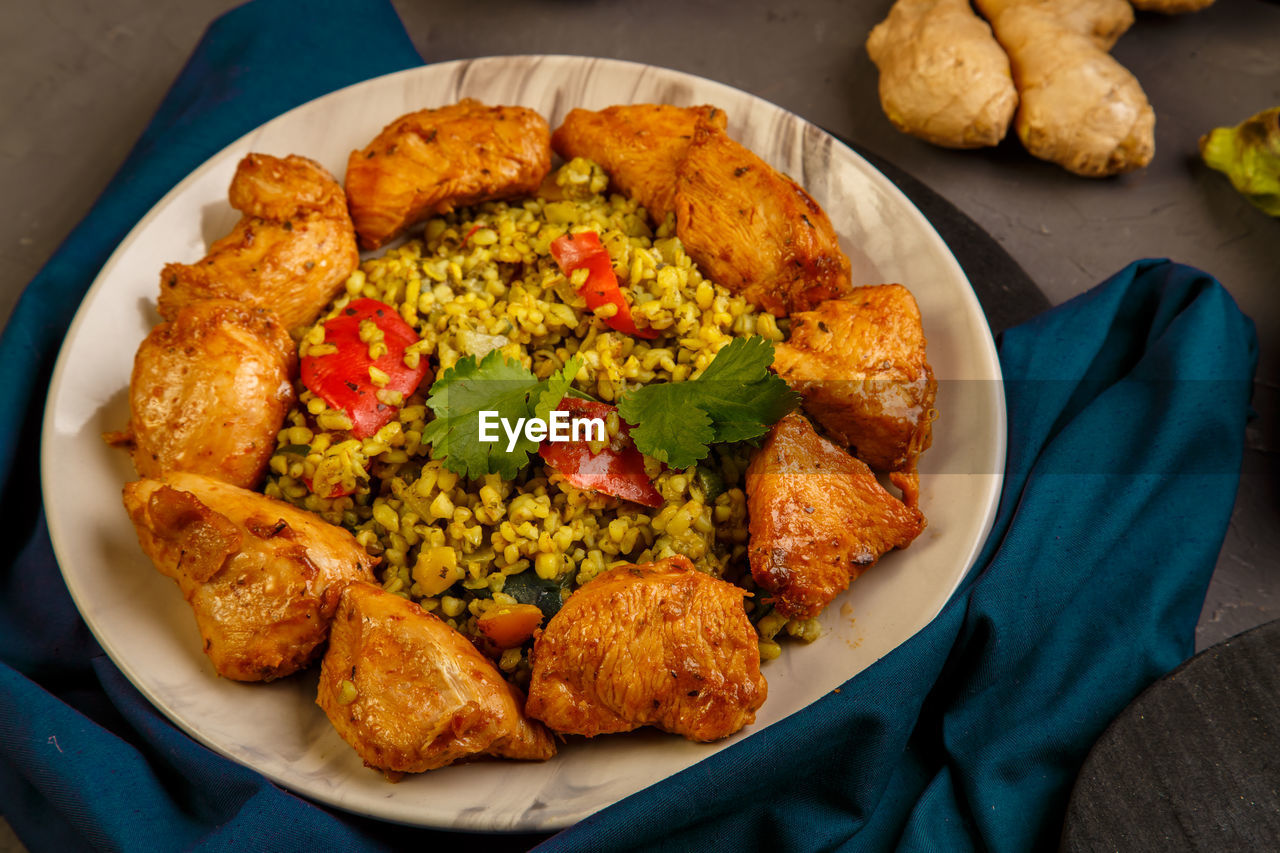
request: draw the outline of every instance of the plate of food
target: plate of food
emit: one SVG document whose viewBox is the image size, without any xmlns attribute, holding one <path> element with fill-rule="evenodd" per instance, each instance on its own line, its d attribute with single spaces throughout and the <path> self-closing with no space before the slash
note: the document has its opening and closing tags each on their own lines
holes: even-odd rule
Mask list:
<svg viewBox="0 0 1280 853">
<path fill-rule="evenodd" d="M 400 823 L 489 832 L 562 828 L 799 712 L 907 640 L 935 616 L 970 568 L 991 526 L 1002 481 L 1006 428 L 999 365 L 983 312 L 959 266 L 930 224 L 884 176 L 825 132 L 752 95 L 688 74 L 615 60 L 527 55 L 441 63 L 362 82 L 294 109 L 234 142 L 174 187 L 127 236 L 90 289 L 65 340 L 50 389 L 43 434 L 42 477 L 51 538 L 68 588 L 99 643 L 130 681 L 175 724 L 209 747 L 320 803 Z"/>
</svg>

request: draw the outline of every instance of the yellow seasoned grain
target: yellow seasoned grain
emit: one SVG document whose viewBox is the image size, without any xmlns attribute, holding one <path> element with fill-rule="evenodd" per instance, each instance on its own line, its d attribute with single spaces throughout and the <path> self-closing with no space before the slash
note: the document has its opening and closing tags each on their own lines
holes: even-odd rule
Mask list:
<svg viewBox="0 0 1280 853">
<path fill-rule="evenodd" d="M 498 350 L 545 379 L 576 355 L 585 363 L 574 384 L 578 390 L 608 403 L 645 384 L 686 380 L 699 374 L 735 335 L 758 333 L 779 341 L 786 333 L 774 320 L 700 274 L 675 235 L 671 218 L 653 230 L 635 201 L 606 194 L 609 177 L 591 161 L 573 160 L 555 173 L 558 197 L 487 203 L 432 218 L 420 237 L 363 262 L 327 313 L 301 335 L 302 354 L 326 352 L 323 323 L 360 295 L 390 304 L 421 336 L 404 354 L 405 366 L 417 367 L 425 357 L 436 376 L 462 358 Z M 701 463 L 714 465 L 729 489 L 709 502 L 692 472 L 667 470 L 652 458 L 644 462 L 664 502 L 653 510 L 573 486 L 537 459 L 512 482 L 493 475 L 469 482 L 443 466 L 420 439 L 433 414 L 426 405 L 430 383 L 410 395 L 387 391 L 384 371 L 370 370 L 376 400 L 398 412 L 374 437 L 355 439 L 349 417 L 299 385 L 299 402 L 278 436 L 265 491 L 351 529 L 360 544 L 383 561 L 379 570 L 383 588 L 411 598 L 473 636 L 475 617 L 494 602 L 519 599 L 508 594 L 510 578 L 520 575 L 571 591 L 612 566 L 684 553 L 702 572 L 746 579 L 747 514 L 742 485 L 749 450 L 728 449 Z M 586 271 L 565 276 L 548 252 L 551 242 L 569 230 L 599 232 L 638 325 L 658 331 L 654 339 L 631 338 L 604 323 L 613 306 L 592 313 L 579 293 Z M 807 640 L 814 626 L 777 622 L 762 617 L 761 653 L 773 655 L 779 631 Z M 500 658 L 501 669 L 517 678 L 528 676 L 524 651 L 514 648 Z M 385 350 L 385 335 L 371 322 L 360 333 L 371 354 Z M 607 441 L 590 447 L 596 453 L 623 432 L 616 412 L 606 418 Z"/>
</svg>

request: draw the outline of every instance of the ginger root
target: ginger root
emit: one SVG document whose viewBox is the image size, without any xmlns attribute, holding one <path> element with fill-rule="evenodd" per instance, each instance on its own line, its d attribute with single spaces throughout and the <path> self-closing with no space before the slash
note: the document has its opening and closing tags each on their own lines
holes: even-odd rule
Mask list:
<svg viewBox="0 0 1280 853">
<path fill-rule="evenodd" d="M 897 0 L 886 19 L 873 28 L 865 44 L 869 55 L 879 70 L 879 95 L 886 115 L 897 129 L 938 145 L 955 148 L 971 148 L 996 145 L 1004 138 L 1018 102 L 1008 59 L 985 22 L 975 14 L 967 0 Z"/>
<path fill-rule="evenodd" d="M 1105 51 L 1133 19 L 1126 0 L 1087 0 L 1066 5 L 1054 0 L 976 0 L 1009 58 L 1021 102 L 1014 126 L 1026 149 L 1036 157 L 1054 162 L 1079 175 L 1097 177 L 1118 174 L 1148 165 L 1154 154 L 1154 111 L 1136 78 Z"/>
<path fill-rule="evenodd" d="M 1135 19 L 1130 0 L 1072 0 L 1068 2 L 1056 0 L 979 0 L 978 7 L 984 17 L 989 21 L 993 21 L 1007 9 L 1014 7 L 1035 7 L 1051 13 L 1066 27 L 1075 32 L 1089 36 L 1100 49 L 1108 52 L 1123 34 L 1133 25 Z"/>
<path fill-rule="evenodd" d="M 1212 5 L 1215 0 L 1130 0 L 1133 6 L 1139 10 L 1157 12 L 1167 14 L 1179 14 L 1198 11 Z"/>
</svg>

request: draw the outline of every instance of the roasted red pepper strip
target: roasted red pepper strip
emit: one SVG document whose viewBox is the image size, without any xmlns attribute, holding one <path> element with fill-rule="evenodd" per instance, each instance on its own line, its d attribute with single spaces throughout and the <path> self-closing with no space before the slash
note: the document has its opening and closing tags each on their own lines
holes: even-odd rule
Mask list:
<svg viewBox="0 0 1280 853">
<path fill-rule="evenodd" d="M 304 385 L 332 408 L 344 411 L 352 421 L 352 436 L 363 439 L 369 437 L 396 417 L 398 408 L 378 401 L 376 393 L 380 388 L 370 378 L 369 367 L 377 367 L 390 378 L 384 389 L 401 392 L 407 399 L 427 377 L 429 370 L 426 357 L 420 357 L 417 368 L 409 368 L 403 363 L 405 348 L 419 340 L 417 332 L 402 319 L 394 308 L 377 300 L 362 298 L 354 300 L 335 317 L 325 322 L 325 343 L 337 347 L 336 353 L 302 358 L 301 378 Z M 369 358 L 369 344 L 360 339 L 360 324 L 369 319 L 382 331 L 387 352 L 375 360 Z"/>
<path fill-rule="evenodd" d="M 546 463 L 563 475 L 575 488 L 600 492 L 653 508 L 662 507 L 664 500 L 645 470 L 643 454 L 632 443 L 625 421 L 616 437 L 598 453 L 593 453 L 586 441 L 553 442 L 544 440 L 538 451 Z M 565 396 L 557 408 L 569 412 L 572 420 L 586 418 L 604 420 L 616 407 L 603 403 Z"/>
<path fill-rule="evenodd" d="M 563 273 L 568 276 L 577 269 L 584 268 L 589 270 L 588 278 L 578 292 L 584 298 L 589 309 L 595 311 L 607 304 L 617 305 L 617 310 L 614 315 L 605 319 L 606 324 L 616 330 L 632 336 L 649 339 L 656 338 L 658 334 L 657 330 L 637 328 L 628 305 L 617 281 L 608 252 L 603 246 L 597 233 L 589 231 L 563 235 L 550 243 L 550 251 Z"/>
</svg>

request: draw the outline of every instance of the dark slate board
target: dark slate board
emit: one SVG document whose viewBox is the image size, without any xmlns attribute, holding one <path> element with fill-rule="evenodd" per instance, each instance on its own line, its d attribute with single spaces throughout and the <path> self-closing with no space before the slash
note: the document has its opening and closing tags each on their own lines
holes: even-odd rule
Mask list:
<svg viewBox="0 0 1280 853">
<path fill-rule="evenodd" d="M 1068 809 L 1062 841 L 1062 851 L 1235 851 L 1280 851 L 1280 620 L 1276 620 L 1207 649 L 1150 687 L 1121 713 L 1096 743 L 1079 773 Z"/>
<path fill-rule="evenodd" d="M 983 308 L 993 334 L 1022 323 L 1049 307 L 1050 302 L 1021 267 L 991 235 L 949 201 L 892 163 L 842 138 L 836 136 L 884 174 L 916 205 L 945 241 L 967 276 Z"/>
</svg>

